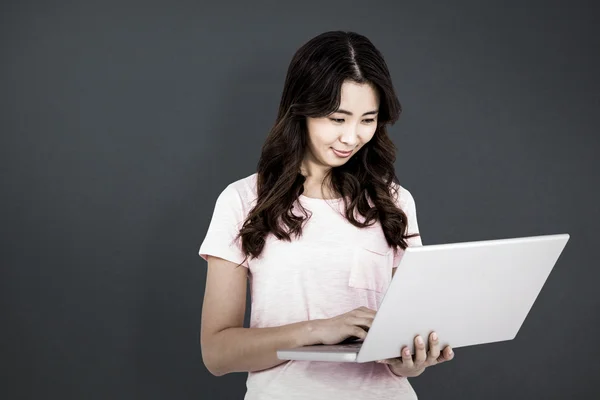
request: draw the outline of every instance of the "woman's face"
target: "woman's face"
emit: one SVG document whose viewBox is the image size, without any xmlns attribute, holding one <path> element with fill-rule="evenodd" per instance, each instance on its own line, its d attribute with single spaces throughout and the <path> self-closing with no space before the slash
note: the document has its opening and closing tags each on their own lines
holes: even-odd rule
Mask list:
<svg viewBox="0 0 600 400">
<path fill-rule="evenodd" d="M 379 105 L 379 101 L 376 90 L 369 84 L 361 84 L 351 81 L 344 81 L 341 90 L 341 101 L 338 110 L 326 117 L 316 118 L 307 117 L 308 141 L 307 151 L 304 158 L 304 164 L 308 163 L 310 167 L 325 168 L 337 167 L 344 164 L 363 146 L 371 140 L 375 133 L 377 125 L 377 116 Z"/>
</svg>

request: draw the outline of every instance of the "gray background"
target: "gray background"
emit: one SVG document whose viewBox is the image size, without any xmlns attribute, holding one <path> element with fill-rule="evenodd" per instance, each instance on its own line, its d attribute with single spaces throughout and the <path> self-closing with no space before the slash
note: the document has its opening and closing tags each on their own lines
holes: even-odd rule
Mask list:
<svg viewBox="0 0 600 400">
<path fill-rule="evenodd" d="M 288 63 L 298 47 L 316 34 L 333 29 L 355 30 L 369 37 L 386 57 L 405 113 L 389 133 L 398 147 L 397 174 L 416 199 L 420 226 L 425 244 L 568 232 L 572 237 L 515 341 L 458 349 L 455 361 L 432 369 L 412 382 L 421 398 L 502 399 L 592 399 L 600 396 L 596 382 L 600 369 L 597 227 L 600 220 L 598 178 L 600 83 L 598 8 L 593 2 L 519 1 L 357 2 L 282 3 L 169 1 L 121 2 L 1 2 L 0 17 L 2 62 L 0 67 L 1 261 L 2 328 L 0 332 L 1 397 L 5 399 L 59 398 L 64 399 L 241 399 L 245 390 L 245 373 L 213 378 L 202 365 L 198 334 L 206 265 L 196 254 L 208 226 L 216 197 L 228 183 L 253 173 L 265 135 L 274 121 Z"/>
</svg>

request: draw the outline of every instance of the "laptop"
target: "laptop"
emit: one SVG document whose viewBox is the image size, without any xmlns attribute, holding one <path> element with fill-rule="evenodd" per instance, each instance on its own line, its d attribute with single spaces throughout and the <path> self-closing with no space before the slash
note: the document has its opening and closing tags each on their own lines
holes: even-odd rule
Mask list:
<svg viewBox="0 0 600 400">
<path fill-rule="evenodd" d="M 438 333 L 441 350 L 449 344 L 454 349 L 462 347 L 510 340 L 514 339 L 569 239 L 569 234 L 557 234 L 514 238 L 408 247 L 384 296 L 371 326 L 364 340 L 334 345 L 314 345 L 276 351 L 280 360 L 298 360 L 360 363 L 399 357 L 402 347 L 407 346 L 414 355 L 414 336 L 421 335 L 426 340 L 434 329 Z"/>
</svg>

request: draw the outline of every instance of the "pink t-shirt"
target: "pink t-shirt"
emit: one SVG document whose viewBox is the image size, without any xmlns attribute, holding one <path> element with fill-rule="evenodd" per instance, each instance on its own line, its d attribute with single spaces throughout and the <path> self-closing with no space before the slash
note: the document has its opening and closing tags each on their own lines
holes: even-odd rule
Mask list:
<svg viewBox="0 0 600 400">
<path fill-rule="evenodd" d="M 363 306 L 377 311 L 392 277 L 392 269 L 397 267 L 403 254 L 401 248 L 396 254 L 386 242 L 380 223 L 361 229 L 350 224 L 340 212 L 344 206 L 342 201 L 309 198 L 301 195 L 298 201 L 313 214 L 304 227 L 302 238 L 290 242 L 278 241 L 272 234 L 268 235 L 262 255 L 244 264 L 249 270 L 251 289 L 251 327 L 256 328 L 277 326 L 315 319 L 330 318 Z M 363 363 L 347 363 L 288 361 L 269 369 L 248 374 L 246 400 L 317 400 L 322 399 L 401 400 L 418 398 L 407 379 L 393 374 L 386 365 L 373 362 Z M 208 232 L 198 252 L 205 260 L 208 254 L 240 264 L 244 258 L 239 244 L 233 241 L 248 213 L 256 203 L 256 173 L 229 185 L 218 197 Z M 408 233 L 418 233 L 415 203 L 411 193 L 401 186 L 397 203 L 408 216 Z M 422 246 L 421 237 L 408 238 L 409 246 Z"/>
</svg>

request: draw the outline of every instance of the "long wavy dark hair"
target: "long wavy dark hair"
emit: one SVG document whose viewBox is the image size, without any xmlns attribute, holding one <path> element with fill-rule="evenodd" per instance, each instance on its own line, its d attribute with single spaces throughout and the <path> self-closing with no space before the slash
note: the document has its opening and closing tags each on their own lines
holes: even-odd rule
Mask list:
<svg viewBox="0 0 600 400">
<path fill-rule="evenodd" d="M 386 125 L 396 122 L 401 112 L 401 105 L 395 93 L 387 66 L 382 55 L 368 38 L 353 32 L 332 31 L 320 34 L 301 46 L 293 57 L 288 70 L 276 121 L 263 146 L 257 170 L 257 203 L 250 212 L 239 233 L 237 239 L 241 238 L 241 247 L 246 257 L 258 258 L 264 247 L 267 235 L 271 232 L 277 239 L 289 241 L 301 236 L 304 223 L 310 216 L 304 211 L 302 216 L 292 213 L 292 207 L 304 189 L 305 177 L 300 173 L 302 161 L 307 150 L 308 135 L 306 117 L 326 117 L 337 110 L 340 104 L 342 83 L 348 80 L 361 84 L 370 83 L 377 91 L 380 103 L 376 130 L 373 138 L 342 166 L 331 168 L 326 177 L 332 191 L 344 199 L 345 215 L 349 222 L 358 227 L 367 227 L 379 220 L 387 241 L 394 249 L 408 247 L 406 240 L 419 234 L 406 235 L 407 217 L 394 200 L 394 196 L 399 196 L 399 183 L 394 167 L 396 148 L 386 133 Z M 363 217 L 357 220 L 356 213 Z"/>
</svg>

